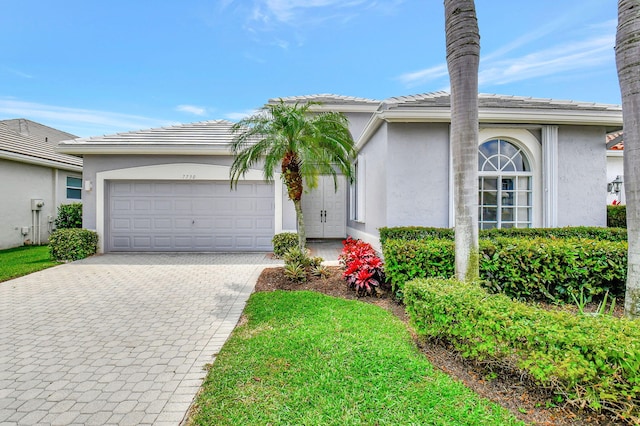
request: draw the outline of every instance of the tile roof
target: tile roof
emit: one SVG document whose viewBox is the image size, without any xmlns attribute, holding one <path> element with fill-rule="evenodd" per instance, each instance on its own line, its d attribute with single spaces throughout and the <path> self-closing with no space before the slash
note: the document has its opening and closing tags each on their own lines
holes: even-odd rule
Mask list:
<svg viewBox="0 0 640 426">
<path fill-rule="evenodd" d="M 479 94 L 479 108 L 508 108 L 531 109 L 573 110 L 590 111 L 621 111 L 621 106 L 619 105 L 585 102 L 516 96 L 510 95 L 486 94 Z M 383 109 L 388 109 L 408 107 L 450 107 L 450 93 L 442 91 L 436 92 L 406 96 L 392 97 L 382 102 Z"/>
<path fill-rule="evenodd" d="M 606 142 L 608 150 L 624 150 L 624 146 L 623 131 L 611 133 L 606 135 Z"/>
<path fill-rule="evenodd" d="M 60 146 L 76 144 L 189 144 L 226 145 L 231 142 L 233 136 L 230 131 L 231 127 L 234 123 L 226 120 L 210 120 L 206 121 L 182 124 L 166 127 L 155 128 L 108 135 L 85 138 L 79 138 L 72 140 L 62 142 Z"/>
<path fill-rule="evenodd" d="M 0 120 L 0 122 L 6 125 L 10 129 L 25 136 L 28 136 L 36 139 L 45 140 L 55 143 L 65 140 L 77 138 L 78 136 L 23 118 L 15 119 Z"/>
<path fill-rule="evenodd" d="M 75 156 L 58 153 L 55 150 L 56 143 L 54 141 L 24 135 L 13 130 L 3 122 L 0 122 L 0 157 L 15 159 L 20 158 L 30 162 L 38 163 L 49 162 L 58 163 L 61 167 L 66 166 L 72 166 L 73 168 L 82 167 L 83 162 L 81 158 Z"/>
<path fill-rule="evenodd" d="M 359 105 L 365 104 L 372 105 L 378 105 L 381 101 L 379 100 L 357 97 L 329 94 L 316 94 L 312 95 L 295 96 L 279 98 L 273 98 L 269 100 L 269 103 L 275 103 L 281 100 L 285 102 L 320 102 L 328 105 L 335 104 L 346 105 L 344 104 Z"/>
</svg>

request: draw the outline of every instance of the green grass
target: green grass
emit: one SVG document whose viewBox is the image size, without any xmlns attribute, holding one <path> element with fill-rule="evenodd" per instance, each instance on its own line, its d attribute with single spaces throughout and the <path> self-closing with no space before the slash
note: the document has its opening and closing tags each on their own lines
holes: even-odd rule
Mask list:
<svg viewBox="0 0 640 426">
<path fill-rule="evenodd" d="M 190 424 L 207 425 L 496 425 L 522 424 L 505 409 L 481 398 L 463 385 L 433 367 L 415 346 L 404 324 L 387 311 L 369 304 L 335 298 L 312 292 L 277 292 L 252 294 L 245 311 L 248 322 L 236 328 L 211 367 L 196 402 L 196 409 Z"/>
<path fill-rule="evenodd" d="M 25 275 L 60 264 L 50 259 L 48 246 L 24 246 L 5 250 L 0 250 L 0 282 Z"/>
</svg>

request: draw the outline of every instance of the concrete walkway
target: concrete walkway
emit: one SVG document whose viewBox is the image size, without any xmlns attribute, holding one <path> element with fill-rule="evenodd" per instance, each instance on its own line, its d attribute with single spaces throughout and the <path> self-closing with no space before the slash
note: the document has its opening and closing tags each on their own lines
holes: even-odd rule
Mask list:
<svg viewBox="0 0 640 426">
<path fill-rule="evenodd" d="M 0 284 L 0 425 L 68 425 L 72 424 L 177 425 L 182 421 L 205 375 L 204 366 L 212 361 L 236 324 L 263 266 L 281 264 L 262 254 L 109 254 L 59 266 Z"/>
</svg>

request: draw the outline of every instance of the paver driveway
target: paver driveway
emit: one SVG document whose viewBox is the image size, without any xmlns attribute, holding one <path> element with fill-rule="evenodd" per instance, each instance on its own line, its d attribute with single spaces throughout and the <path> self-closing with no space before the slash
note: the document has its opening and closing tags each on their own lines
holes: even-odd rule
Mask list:
<svg viewBox="0 0 640 426">
<path fill-rule="evenodd" d="M 107 254 L 45 270 L 0 284 L 0 424 L 132 424 L 177 425 L 182 421 L 205 375 L 204 366 L 212 361 L 236 324 L 260 272 L 265 265 L 278 263 L 261 254 Z"/>
</svg>

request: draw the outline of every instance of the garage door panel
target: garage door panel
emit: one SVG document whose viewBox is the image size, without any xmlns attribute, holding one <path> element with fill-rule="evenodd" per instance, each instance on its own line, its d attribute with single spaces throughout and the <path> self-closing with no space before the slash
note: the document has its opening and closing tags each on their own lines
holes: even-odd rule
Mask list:
<svg viewBox="0 0 640 426">
<path fill-rule="evenodd" d="M 109 191 L 108 241 L 106 250 L 117 251 L 231 251 L 270 250 L 274 229 L 274 185 L 261 182 L 239 182 L 237 190 L 231 191 L 229 183 L 224 181 L 180 182 L 165 181 L 123 182 L 110 182 Z"/>
<path fill-rule="evenodd" d="M 133 231 L 141 231 L 139 230 L 147 231 L 152 229 L 152 219 L 150 218 L 134 218 L 133 223 Z"/>
<path fill-rule="evenodd" d="M 117 219 L 112 222 L 113 229 L 120 231 L 130 231 L 131 229 L 131 221 L 132 220 L 124 218 L 126 219 Z"/>
<path fill-rule="evenodd" d="M 153 221 L 154 227 L 157 230 L 163 231 L 167 231 L 171 229 L 172 225 L 172 219 L 168 218 L 159 218 L 155 217 Z"/>
<path fill-rule="evenodd" d="M 161 212 L 163 211 L 168 212 L 172 211 L 172 208 L 173 204 L 171 200 L 154 200 L 154 204 L 153 204 L 155 212 Z"/>
</svg>

